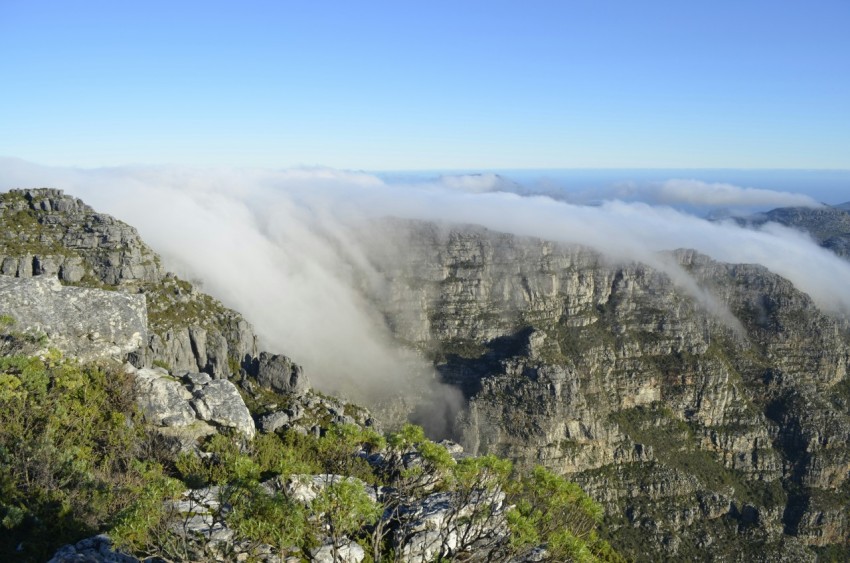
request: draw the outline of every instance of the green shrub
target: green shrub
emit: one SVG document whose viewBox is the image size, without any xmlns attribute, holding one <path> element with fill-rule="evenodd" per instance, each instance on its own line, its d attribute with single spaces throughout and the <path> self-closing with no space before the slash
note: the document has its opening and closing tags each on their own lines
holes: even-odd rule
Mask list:
<svg viewBox="0 0 850 563">
<path fill-rule="evenodd" d="M 362 543 L 374 562 L 390 558 L 388 521 L 404 526 L 403 504 L 436 491 L 450 491 L 458 509 L 449 516 L 449 524 L 462 532 L 460 549 L 483 549 L 492 554 L 527 551 L 544 542 L 555 558 L 583 561 L 620 561 L 617 554 L 595 534 L 602 510 L 574 484 L 540 467 L 525 475 L 515 472 L 511 462 L 491 455 L 454 461 L 445 448 L 426 439 L 423 428 L 409 424 L 384 438 L 372 430 L 352 425 L 333 425 L 320 437 L 295 433 L 259 435 L 249 442 L 236 433 L 216 433 L 200 446 L 201 452 L 168 457 L 154 447 L 136 411 L 132 380 L 119 369 L 66 361 L 55 350 L 42 359 L 20 355 L 0 357 L 0 560 L 45 561 L 60 546 L 106 530 L 119 547 L 137 554 L 182 562 L 196 557 L 174 525 L 182 517 L 170 501 L 187 488 L 221 485 L 222 503 L 230 509 L 213 516 L 225 520 L 243 539 L 273 546 L 282 558 L 296 549 L 305 554 L 327 532 L 336 546 L 344 535 Z M 372 500 L 357 479 L 338 480 L 325 487 L 308 508 L 279 493 L 270 495 L 259 483 L 269 477 L 330 472 L 386 486 L 382 505 Z M 507 493 L 507 503 L 515 507 L 506 514 L 511 537 L 508 545 L 496 536 L 481 536 L 479 525 L 500 519 L 501 491 Z M 385 459 L 376 473 L 359 453 L 381 452 Z M 472 507 L 461 515 L 460 506 Z"/>
<path fill-rule="evenodd" d="M 166 555 L 176 559 L 186 554 L 185 546 L 169 528 L 175 516 L 169 509 L 165 501 L 175 499 L 185 487 L 183 483 L 164 474 L 160 465 L 140 464 L 143 480 L 131 490 L 135 500 L 118 515 L 110 534 L 116 545 L 125 551 L 155 555 Z"/>
<path fill-rule="evenodd" d="M 510 543 L 512 548 L 520 553 L 544 542 L 552 557 L 557 560 L 588 561 L 619 561 L 623 559 L 607 544 L 597 537 L 596 529 L 601 522 L 603 514 L 602 507 L 583 492 L 578 485 L 538 465 L 530 474 L 521 476 L 513 481 L 509 491 L 509 498 L 514 507 L 507 515 L 511 536 Z"/>
<path fill-rule="evenodd" d="M 21 356 L 0 356 L 0 512 L 4 533 L 0 534 L 0 559 L 45 561 L 58 546 L 104 529 L 116 514 L 133 501 L 133 488 L 145 480 L 134 462 L 141 426 L 137 424 L 131 382 L 121 370 L 89 365 L 85 366 L 63 359 L 55 351 L 43 359 Z"/>
<path fill-rule="evenodd" d="M 335 551 L 343 536 L 353 536 L 375 522 L 383 512 L 383 508 L 369 497 L 361 483 L 352 479 L 343 479 L 330 484 L 324 487 L 311 504 L 312 511 L 322 519 L 332 541 L 335 560 L 336 556 Z"/>
</svg>

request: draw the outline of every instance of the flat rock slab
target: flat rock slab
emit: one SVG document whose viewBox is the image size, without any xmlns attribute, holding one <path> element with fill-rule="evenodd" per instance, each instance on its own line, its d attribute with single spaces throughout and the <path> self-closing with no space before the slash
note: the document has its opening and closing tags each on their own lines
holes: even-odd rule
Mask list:
<svg viewBox="0 0 850 563">
<path fill-rule="evenodd" d="M 48 345 L 58 349 L 67 355 L 77 356 L 83 361 L 112 357 L 120 359 L 137 350 L 147 341 L 147 314 L 145 297 L 141 295 L 87 288 L 64 286 L 55 277 L 39 276 L 28 278 L 15 278 L 0 275 L 0 314 L 11 316 L 15 321 L 9 330 L 46 335 L 49 340 Z"/>
</svg>

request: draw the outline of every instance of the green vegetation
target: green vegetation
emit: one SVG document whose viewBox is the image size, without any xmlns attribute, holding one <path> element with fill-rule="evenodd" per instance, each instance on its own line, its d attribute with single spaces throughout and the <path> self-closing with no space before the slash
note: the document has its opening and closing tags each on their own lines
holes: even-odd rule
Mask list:
<svg viewBox="0 0 850 563">
<path fill-rule="evenodd" d="M 159 367 L 165 369 L 165 370 L 170 371 L 170 366 L 165 362 L 161 360 L 156 359 L 152 361 L 152 365 L 155 367 Z"/>
<path fill-rule="evenodd" d="M 0 354 L 7 355 L 26 353 L 32 353 L 39 349 L 46 347 L 49 341 L 48 337 L 43 333 L 31 331 L 22 331 L 12 330 L 13 326 L 13 325 L 0 326 Z"/>
<path fill-rule="evenodd" d="M 223 306 L 210 296 L 200 293 L 193 292 L 191 284 L 176 277 L 167 277 L 155 286 L 149 287 L 146 293 L 149 319 L 150 326 L 158 333 L 162 334 L 169 329 L 180 328 L 192 325 L 198 325 L 208 329 L 211 323 L 223 310 Z"/>
<path fill-rule="evenodd" d="M 812 549 L 817 555 L 817 561 L 824 563 L 842 563 L 850 560 L 850 545 L 831 545 L 824 547 L 816 547 Z"/>
<path fill-rule="evenodd" d="M 0 536 L 0 559 L 45 561 L 59 545 L 94 533 L 107 527 L 114 516 L 131 502 L 133 490 L 142 486 L 156 468 L 137 455 L 145 438 L 135 419 L 132 387 L 127 377 L 119 371 L 96 366 L 82 366 L 53 354 L 44 360 L 19 355 L 0 358 L 0 522 L 4 529 Z M 15 551 L 20 543 L 22 551 Z"/>
<path fill-rule="evenodd" d="M 616 412 L 609 417 L 636 442 L 652 446 L 658 459 L 669 467 L 695 477 L 709 490 L 721 490 L 727 487 L 733 488 L 735 498 L 742 502 L 764 507 L 775 507 L 785 503 L 788 496 L 779 480 L 768 482 L 755 480 L 751 476 L 723 465 L 713 453 L 702 448 L 697 443 L 696 425 L 676 418 L 669 408 L 656 404 Z M 734 432 L 747 427 L 740 425 L 726 427 L 726 431 Z M 722 432 L 724 428 L 713 428 Z"/>
<path fill-rule="evenodd" d="M 126 551 L 176 561 L 198 560 L 199 555 L 178 526 L 192 515 L 176 509 L 174 501 L 204 487 L 216 485 L 228 511 L 212 514 L 250 542 L 272 546 L 280 555 L 304 555 L 328 534 L 337 546 L 344 536 L 362 544 L 374 561 L 393 561 L 390 531 L 408 524 L 402 506 L 439 492 L 450 494 L 455 507 L 447 525 L 461 531 L 460 548 L 453 554 L 443 553 L 444 560 L 455 558 L 473 545 L 500 554 L 518 554 L 545 542 L 554 557 L 572 557 L 579 561 L 620 561 L 596 532 L 602 510 L 575 485 L 540 468 L 528 476 L 516 471 L 509 461 L 490 456 L 453 460 L 446 449 L 426 439 L 422 428 L 410 424 L 387 436 L 353 425 L 331 425 L 321 437 L 292 433 L 259 435 L 248 443 L 238 434 L 219 433 L 205 440 L 198 453 L 185 452 L 174 457 L 147 434 L 136 411 L 131 380 L 119 369 L 101 365 L 82 365 L 53 353 L 42 359 L 20 355 L 0 357 L 0 541 L 0 560 L 45 561 L 59 546 L 105 531 Z M 287 493 L 286 482 L 320 474 L 343 475 L 328 482 L 308 504 L 298 502 Z M 509 541 L 485 535 L 486 525 L 506 516 L 512 534 Z M 388 487 L 380 504 L 367 494 L 365 485 Z M 363 456 L 380 453 L 384 462 L 369 465 Z M 504 514 L 499 501 L 515 508 Z M 274 491 L 262 483 L 280 483 Z"/>
<path fill-rule="evenodd" d="M 42 224 L 38 211 L 30 209 L 21 209 L 19 210 L 6 210 L 0 214 L 0 256 L 13 256 L 17 257 L 38 255 L 43 256 L 68 256 L 74 253 L 51 236 L 44 236 L 49 228 Z M 8 194 L 4 194 L 3 200 L 8 200 Z M 23 197 L 19 198 L 24 201 Z"/>
</svg>

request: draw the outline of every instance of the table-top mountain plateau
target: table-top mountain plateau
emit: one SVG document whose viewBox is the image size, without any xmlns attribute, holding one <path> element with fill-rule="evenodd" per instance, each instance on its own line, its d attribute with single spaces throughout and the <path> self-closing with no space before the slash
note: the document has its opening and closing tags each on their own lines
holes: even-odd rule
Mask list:
<svg viewBox="0 0 850 563">
<path fill-rule="evenodd" d="M 398 342 L 433 364 L 440 379 L 464 395 L 445 434 L 472 455 L 496 454 L 530 470 L 536 464 L 576 482 L 605 509 L 602 535 L 628 560 L 798 561 L 850 557 L 850 322 L 838 314 L 825 311 L 787 280 L 757 264 L 727 264 L 687 248 L 658 253 L 655 267 L 636 261 L 613 261 L 590 248 L 495 232 L 481 227 L 385 218 L 352 237 L 393 241 L 365 254 L 383 282 L 361 287 Z M 17 329 L 40 334 L 64 354 L 81 358 L 122 357 L 136 377 L 140 405 L 158 427 L 180 447 L 227 427 L 252 437 L 257 431 L 322 433 L 321 422 L 344 420 L 368 428 L 381 416 L 312 392 L 302 369 L 279 350 L 265 353 L 248 320 L 169 272 L 133 228 L 55 189 L 9 191 L 0 198 L 0 312 L 15 320 Z M 807 230 L 826 247 L 845 257 L 843 237 L 850 237 L 850 214 L 839 207 L 809 210 L 779 209 L 748 220 L 750 224 L 772 221 Z M 265 401 L 262 388 L 295 399 L 287 410 Z M 315 414 L 316 424 L 298 423 L 298 408 Z M 423 413 L 441 405 L 420 405 Z"/>
</svg>

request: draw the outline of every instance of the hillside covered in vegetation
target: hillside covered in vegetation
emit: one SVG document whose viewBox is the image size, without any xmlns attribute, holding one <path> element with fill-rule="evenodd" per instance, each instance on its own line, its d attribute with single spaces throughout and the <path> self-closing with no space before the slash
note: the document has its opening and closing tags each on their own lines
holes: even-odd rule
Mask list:
<svg viewBox="0 0 850 563">
<path fill-rule="evenodd" d="M 54 190 L 25 190 L 0 196 L 0 316 L 0 558 L 9 561 L 224 561 L 623 561 L 601 536 L 602 507 L 570 481 L 542 467 L 521 469 L 494 455 L 470 456 L 454 442 L 434 443 L 414 424 L 384 431 L 367 409 L 313 391 L 300 367 L 284 356 L 259 351 L 250 326 L 237 314 L 162 269 L 159 260 L 130 227 Z"/>
</svg>

